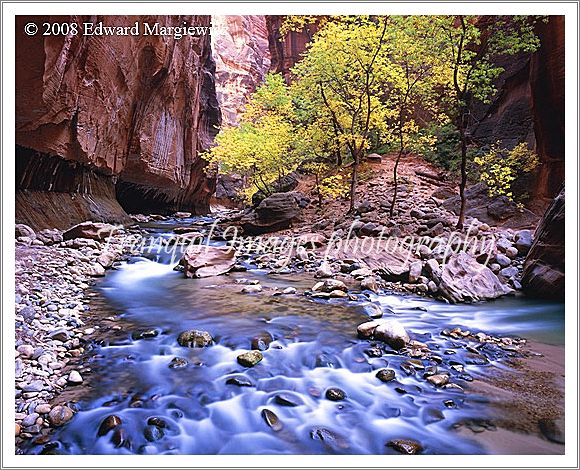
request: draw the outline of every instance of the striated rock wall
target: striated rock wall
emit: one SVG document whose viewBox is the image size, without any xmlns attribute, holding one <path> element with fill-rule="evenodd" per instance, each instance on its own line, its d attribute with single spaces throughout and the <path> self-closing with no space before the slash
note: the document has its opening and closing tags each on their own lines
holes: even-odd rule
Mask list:
<svg viewBox="0 0 580 470">
<path fill-rule="evenodd" d="M 564 77 L 565 73 L 564 54 L 564 16 L 550 16 L 548 23 L 539 22 L 535 30 L 541 42 L 541 48 L 534 54 L 520 54 L 516 56 L 498 59 L 498 64 L 506 70 L 499 78 L 497 84 L 498 91 L 490 105 L 479 105 L 475 111 L 471 131 L 476 142 L 491 143 L 499 140 L 509 147 L 523 141 L 528 142 L 538 154 L 542 163 L 531 185 L 530 194 L 543 209 L 558 192 L 564 180 Z"/>
<path fill-rule="evenodd" d="M 558 195 L 548 208 L 536 230 L 533 243 L 525 261 L 522 280 L 523 289 L 530 296 L 564 301 L 565 287 L 565 191 L 563 187 Z"/>
<path fill-rule="evenodd" d="M 204 163 L 197 154 L 210 145 L 220 122 L 220 113 L 215 94 L 214 69 L 209 34 L 176 38 L 169 36 L 41 36 L 28 36 L 23 32 L 24 24 L 30 21 L 40 24 L 45 21 L 82 23 L 103 21 L 108 26 L 131 25 L 138 21 L 173 26 L 183 25 L 210 26 L 210 16 L 106 16 L 24 17 L 16 18 L 16 158 L 23 174 L 30 172 L 36 159 L 25 157 L 32 151 L 38 156 L 62 159 L 73 165 L 50 164 L 54 172 L 45 172 L 33 186 L 41 186 L 44 193 L 62 192 L 58 188 L 91 196 L 94 185 L 86 184 L 75 187 L 56 185 L 55 181 L 81 179 L 89 172 L 104 180 L 109 187 L 117 183 L 119 201 L 131 207 L 136 197 L 143 212 L 150 203 L 167 210 L 184 209 L 202 212 L 207 210 L 214 183 L 203 173 Z M 29 191 L 27 197 L 21 197 L 23 190 L 37 189 L 20 181 L 18 187 L 19 215 L 27 211 L 35 212 L 28 218 L 40 221 L 43 217 L 32 204 Z M 44 194 L 43 204 L 60 195 Z M 115 218 L 109 213 L 102 218 Z M 46 224 L 50 215 L 45 214 Z"/>
<path fill-rule="evenodd" d="M 255 90 L 263 80 L 270 67 L 270 54 L 268 40 L 268 33 L 265 16 L 252 15 L 236 16 L 218 16 L 212 16 L 212 50 L 216 65 L 216 90 L 224 124 L 238 124 L 238 114 L 242 111 L 247 96 Z"/>
<path fill-rule="evenodd" d="M 284 15 L 270 15 L 266 17 L 269 46 L 271 58 L 271 70 L 278 73 L 282 73 L 286 80 L 290 81 L 290 68 L 301 59 L 301 55 L 306 49 L 307 45 L 317 28 L 312 25 L 299 32 L 290 31 L 281 41 L 282 36 L 280 32 L 280 28 L 284 19 Z"/>
</svg>

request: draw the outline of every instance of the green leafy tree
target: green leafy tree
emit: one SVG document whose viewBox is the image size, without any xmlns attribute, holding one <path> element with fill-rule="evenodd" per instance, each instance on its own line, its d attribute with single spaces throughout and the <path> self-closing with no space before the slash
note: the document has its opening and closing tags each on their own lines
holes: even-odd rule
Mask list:
<svg viewBox="0 0 580 470">
<path fill-rule="evenodd" d="M 316 33 L 305 57 L 292 71 L 296 79 L 294 88 L 297 94 L 301 96 L 304 112 L 318 116 L 312 125 L 323 122 L 326 128 L 331 130 L 327 137 L 326 148 L 337 153 L 346 152 L 352 162 L 350 185 L 350 213 L 355 209 L 358 168 L 365 151 L 369 148 L 371 132 L 374 130 L 382 134 L 386 129 L 389 110 L 381 98 L 384 92 L 381 76 L 387 55 L 387 42 L 385 38 L 389 18 L 382 17 L 356 16 L 358 17 L 342 17 L 340 21 L 329 21 Z"/>
<path fill-rule="evenodd" d="M 295 139 L 294 113 L 293 105 L 283 78 L 276 74 L 271 74 L 266 77 L 264 84 L 251 96 L 241 117 L 239 126 L 222 128 L 216 139 L 216 145 L 201 156 L 209 162 L 221 173 L 239 173 L 247 183 L 245 192 L 248 199 L 258 190 L 266 195 L 270 195 L 272 184 L 278 182 L 298 167 L 300 160 L 295 152 L 292 152 L 292 144 Z"/>
<path fill-rule="evenodd" d="M 394 142 L 397 150 L 393 172 L 393 194 L 390 207 L 390 216 L 393 217 L 398 191 L 398 169 L 402 156 L 411 151 L 420 151 L 434 144 L 434 139 L 422 130 L 416 117 L 418 108 L 424 110 L 431 120 L 441 125 L 445 121 L 444 116 L 439 112 L 436 91 L 436 85 L 442 81 L 446 71 L 444 64 L 439 58 L 440 30 L 425 16 L 394 16 L 389 19 L 386 37 L 388 41 L 394 45 L 391 49 L 384 68 L 384 78 L 385 86 L 388 90 L 387 106 L 394 110 L 388 139 Z"/>
<path fill-rule="evenodd" d="M 467 181 L 468 135 L 469 118 L 475 101 L 489 103 L 491 98 L 496 92 L 494 81 L 504 70 L 495 60 L 500 56 L 511 55 L 521 52 L 534 52 L 539 46 L 539 40 L 534 33 L 534 24 L 537 17 L 511 16 L 473 16 L 459 15 L 427 17 L 441 30 L 439 50 L 442 58 L 446 61 L 450 73 L 445 84 L 448 91 L 448 113 L 459 131 L 461 152 L 461 172 L 460 193 L 461 203 L 457 229 L 463 228 L 465 215 L 465 192 Z"/>
<path fill-rule="evenodd" d="M 483 155 L 475 157 L 474 162 L 480 167 L 480 180 L 488 186 L 490 196 L 505 196 L 511 200 L 520 203 L 524 195 L 520 194 L 515 194 L 515 186 L 519 178 L 531 172 L 536 169 L 540 162 L 536 153 L 529 149 L 527 143 L 521 143 L 517 145 L 511 150 L 501 148 L 499 142 L 490 147 L 489 151 Z"/>
</svg>

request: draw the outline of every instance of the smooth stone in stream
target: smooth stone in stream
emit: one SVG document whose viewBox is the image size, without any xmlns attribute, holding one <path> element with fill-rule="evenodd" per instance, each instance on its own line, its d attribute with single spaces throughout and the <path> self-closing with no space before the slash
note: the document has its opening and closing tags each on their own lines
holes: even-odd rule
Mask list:
<svg viewBox="0 0 580 470">
<path fill-rule="evenodd" d="M 111 430 L 123 424 L 121 418 L 115 415 L 109 415 L 102 421 L 99 427 L 97 434 L 99 436 L 103 436 L 107 434 Z"/>
<path fill-rule="evenodd" d="M 334 387 L 327 389 L 325 395 L 328 400 L 335 401 L 340 401 L 345 399 L 346 397 L 346 393 L 342 390 L 338 388 Z"/>
<path fill-rule="evenodd" d="M 115 445 L 116 448 L 125 447 L 129 449 L 131 448 L 131 441 L 126 430 L 124 428 L 116 427 L 111 438 L 111 442 Z"/>
<path fill-rule="evenodd" d="M 388 382 L 394 380 L 395 376 L 396 375 L 394 370 L 390 369 L 382 369 L 377 372 L 376 377 L 383 382 Z"/>
<path fill-rule="evenodd" d="M 423 409 L 421 414 L 422 416 L 423 423 L 427 425 L 430 424 L 441 421 L 445 418 L 441 410 L 437 408 L 433 407 L 428 407 Z"/>
<path fill-rule="evenodd" d="M 435 374 L 437 375 L 432 375 L 427 377 L 427 381 L 428 381 L 432 384 L 439 387 L 446 385 L 449 381 L 449 377 L 448 375 L 440 374 Z"/>
<path fill-rule="evenodd" d="M 18 436 L 20 434 L 21 430 L 21 426 L 17 423 L 15 423 L 15 436 Z"/>
<path fill-rule="evenodd" d="M 409 439 L 396 439 L 389 441 L 386 445 L 392 448 L 402 454 L 411 455 L 415 454 L 420 453 L 423 449 L 422 445 L 416 441 Z"/>
<path fill-rule="evenodd" d="M 170 362 L 168 366 L 171 369 L 177 369 L 186 367 L 188 365 L 188 361 L 184 358 L 180 357 L 174 357 Z"/>
<path fill-rule="evenodd" d="M 268 409 L 262 409 L 261 415 L 264 420 L 269 427 L 274 431 L 280 431 L 283 427 L 283 425 L 276 414 Z"/>
<path fill-rule="evenodd" d="M 243 293 L 250 294 L 262 292 L 263 289 L 261 285 L 257 284 L 259 285 L 248 285 L 242 288 L 241 292 Z"/>
<path fill-rule="evenodd" d="M 378 304 L 374 303 L 369 303 L 364 306 L 365 310 L 365 311 L 369 317 L 375 319 L 383 317 L 383 311 L 382 307 Z"/>
<path fill-rule="evenodd" d="M 247 352 L 240 355 L 237 358 L 238 363 L 245 367 L 252 367 L 259 363 L 263 359 L 263 355 L 258 350 L 254 350 Z"/>
<path fill-rule="evenodd" d="M 332 448 L 339 449 L 347 449 L 349 445 L 348 441 L 342 436 L 335 432 L 325 428 L 313 428 L 310 432 L 311 439 L 321 441 L 328 446 Z"/>
<path fill-rule="evenodd" d="M 405 329 L 399 321 L 395 320 L 381 321 L 374 331 L 374 337 L 379 340 L 386 342 L 387 344 L 395 349 L 402 349 L 410 340 L 410 339 Z"/>
<path fill-rule="evenodd" d="M 250 387 L 254 386 L 254 385 L 250 379 L 242 375 L 238 375 L 238 376 L 231 377 L 227 379 L 225 383 L 230 385 L 234 385 L 242 387 L 242 386 L 246 387 Z"/>
<path fill-rule="evenodd" d="M 189 330 L 183 332 L 179 335 L 177 340 L 179 345 L 186 347 L 194 348 L 199 347 L 205 347 L 209 346 L 213 342 L 213 338 L 207 331 L 197 330 Z"/>
<path fill-rule="evenodd" d="M 146 330 L 137 332 L 133 332 L 131 336 L 133 340 L 137 340 L 144 339 L 153 338 L 157 336 L 158 336 L 159 332 L 158 331 L 154 329 L 149 329 L 151 330 Z"/>
<path fill-rule="evenodd" d="M 154 417 L 150 417 L 147 421 L 147 424 L 151 426 L 155 426 L 159 428 L 167 428 L 168 426 L 167 422 L 162 418 L 153 416 Z"/>
<path fill-rule="evenodd" d="M 147 426 L 144 430 L 144 436 L 148 441 L 153 442 L 154 442 L 163 438 L 164 434 L 163 430 L 159 427 L 151 425 Z"/>
<path fill-rule="evenodd" d="M 262 332 L 252 338 L 251 343 L 251 349 L 256 350 L 263 351 L 268 349 L 269 345 L 273 340 L 273 337 L 267 332 Z"/>
<path fill-rule="evenodd" d="M 280 393 L 275 396 L 274 401 L 278 404 L 282 406 L 286 406 L 293 407 L 298 406 L 304 404 L 301 398 L 297 396 L 286 393 Z"/>
<path fill-rule="evenodd" d="M 61 426 L 70 421 L 74 415 L 72 409 L 66 406 L 59 406 L 54 407 L 50 412 L 48 416 L 48 419 L 51 424 L 56 427 Z"/>
</svg>

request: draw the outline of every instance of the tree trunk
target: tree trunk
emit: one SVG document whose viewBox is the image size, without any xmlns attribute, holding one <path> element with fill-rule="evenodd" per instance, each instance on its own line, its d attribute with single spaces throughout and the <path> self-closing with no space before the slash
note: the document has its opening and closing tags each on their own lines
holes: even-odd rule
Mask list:
<svg viewBox="0 0 580 470">
<path fill-rule="evenodd" d="M 466 169 L 467 159 L 467 145 L 465 131 L 465 124 L 462 115 L 461 119 L 461 123 L 459 127 L 461 144 L 461 174 L 460 191 L 459 189 L 461 203 L 460 206 L 459 218 L 456 227 L 459 230 L 463 229 L 465 216 L 465 211 L 466 201 L 465 192 L 467 181 L 467 173 Z"/>
<path fill-rule="evenodd" d="M 352 167 L 351 181 L 350 190 L 350 205 L 348 213 L 350 214 L 354 213 L 355 209 L 356 197 L 356 191 L 358 172 L 358 162 L 359 158 L 358 155 L 355 155 Z"/>
<path fill-rule="evenodd" d="M 393 175 L 394 191 L 390 207 L 389 215 L 392 218 L 394 214 L 394 210 L 398 193 L 398 178 L 397 180 L 398 173 L 397 173 L 400 160 L 402 156 L 403 152 L 403 148 L 400 148 L 395 163 L 393 171 Z"/>
</svg>

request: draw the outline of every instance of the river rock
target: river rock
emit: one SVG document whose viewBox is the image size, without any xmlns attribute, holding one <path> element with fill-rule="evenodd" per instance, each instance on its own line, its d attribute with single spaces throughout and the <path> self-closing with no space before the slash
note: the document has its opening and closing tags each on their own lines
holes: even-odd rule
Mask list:
<svg viewBox="0 0 580 470">
<path fill-rule="evenodd" d="M 137 331 L 132 333 L 131 336 L 133 340 L 150 339 L 158 336 L 159 332 L 158 330 L 154 329 L 146 329 L 148 330 Z"/>
<path fill-rule="evenodd" d="M 168 366 L 171 369 L 177 369 L 187 367 L 188 363 L 187 359 L 180 357 L 173 357 Z"/>
<path fill-rule="evenodd" d="M 97 263 L 91 263 L 90 265 L 86 267 L 86 273 L 88 276 L 97 277 L 101 277 L 105 276 L 105 269 L 101 264 Z"/>
<path fill-rule="evenodd" d="M 237 357 L 237 360 L 239 364 L 245 367 L 252 367 L 259 363 L 263 358 L 261 351 L 253 350 L 242 354 Z"/>
<path fill-rule="evenodd" d="M 360 282 L 360 289 L 363 290 L 368 290 L 377 293 L 379 289 L 377 282 L 374 276 L 368 276 L 363 278 Z"/>
<path fill-rule="evenodd" d="M 57 229 L 43 229 L 37 233 L 37 239 L 41 241 L 46 245 L 53 245 L 62 242 L 63 240 L 62 232 Z"/>
<path fill-rule="evenodd" d="M 346 393 L 342 390 L 340 388 L 332 387 L 328 389 L 327 389 L 325 393 L 326 398 L 331 401 L 341 401 L 345 399 L 346 397 Z"/>
<path fill-rule="evenodd" d="M 312 292 L 321 292 L 330 293 L 336 290 L 340 290 L 344 292 L 348 292 L 348 288 L 345 283 L 339 280 L 331 279 L 326 279 L 326 280 L 319 282 L 312 287 Z"/>
<path fill-rule="evenodd" d="M 150 426 L 152 425 L 145 427 L 144 432 L 143 431 L 144 436 L 148 441 L 153 442 L 160 440 L 164 435 L 164 431 L 160 428 L 156 426 Z"/>
<path fill-rule="evenodd" d="M 506 279 L 512 279 L 518 274 L 518 270 L 515 266 L 511 266 L 503 269 L 499 272 L 500 277 Z"/>
<path fill-rule="evenodd" d="M 254 385 L 250 379 L 245 376 L 241 375 L 237 375 L 227 379 L 225 383 L 229 385 L 234 385 L 242 387 L 253 387 Z"/>
<path fill-rule="evenodd" d="M 258 285 L 248 285 L 243 287 L 241 291 L 243 293 L 248 294 L 252 294 L 262 292 L 263 288 L 260 284 L 256 284 Z"/>
<path fill-rule="evenodd" d="M 23 386 L 22 389 L 25 392 L 39 392 L 43 390 L 44 386 L 44 382 L 41 380 L 35 380 Z"/>
<path fill-rule="evenodd" d="M 368 303 L 364 305 L 365 312 L 369 317 L 374 319 L 378 319 L 383 317 L 383 310 L 380 304 L 376 303 Z"/>
<path fill-rule="evenodd" d="M 21 426 L 17 423 L 15 423 L 15 436 L 19 436 L 19 435 L 21 431 Z"/>
<path fill-rule="evenodd" d="M 278 405 L 285 406 L 294 407 L 304 404 L 303 400 L 298 396 L 293 394 L 287 393 L 280 393 L 274 396 L 274 400 Z"/>
<path fill-rule="evenodd" d="M 515 233 L 514 239 L 515 243 L 515 247 L 518 251 L 519 255 L 524 256 L 528 253 L 532 245 L 532 230 L 520 230 Z"/>
<path fill-rule="evenodd" d="M 422 452 L 423 448 L 421 444 L 414 440 L 408 439 L 396 439 L 389 441 L 386 445 L 403 454 L 411 455 L 416 454 Z"/>
<path fill-rule="evenodd" d="M 179 335 L 177 340 L 179 345 L 186 347 L 194 348 L 199 347 L 206 347 L 212 344 L 213 340 L 212 336 L 207 331 L 197 330 L 189 330 L 183 332 Z"/>
<path fill-rule="evenodd" d="M 25 344 L 17 347 L 17 350 L 22 357 L 25 358 L 30 358 L 33 356 L 34 352 L 34 347 L 30 345 Z"/>
<path fill-rule="evenodd" d="M 110 268 L 117 257 L 116 253 L 112 251 L 103 251 L 97 258 L 97 262 L 105 268 Z"/>
<path fill-rule="evenodd" d="M 306 233 L 299 236 L 296 241 L 296 245 L 302 247 L 315 248 L 323 246 L 328 241 L 325 235 L 321 233 Z"/>
<path fill-rule="evenodd" d="M 496 256 L 496 261 L 500 266 L 500 267 L 504 268 L 510 265 L 511 263 L 511 261 L 509 257 L 501 253 L 498 253 Z"/>
<path fill-rule="evenodd" d="M 325 262 L 324 261 L 316 271 L 315 273 L 315 277 L 320 278 L 329 278 L 333 276 L 335 274 L 331 267 Z"/>
<path fill-rule="evenodd" d="M 358 325 L 357 330 L 358 336 L 363 339 L 372 337 L 376 329 L 381 323 L 380 321 L 376 320 L 374 321 L 366 322 L 362 324 Z"/>
<path fill-rule="evenodd" d="M 251 350 L 257 350 L 262 351 L 267 350 L 270 344 L 274 340 L 271 334 L 267 332 L 262 332 L 252 338 L 251 343 Z"/>
<path fill-rule="evenodd" d="M 82 238 L 96 240 L 104 240 L 117 231 L 118 227 L 110 224 L 97 222 L 88 221 L 76 225 L 67 230 L 63 234 L 63 240 L 70 240 L 78 238 Z"/>
<path fill-rule="evenodd" d="M 383 382 L 389 382 L 395 379 L 396 374 L 394 370 L 390 369 L 381 369 L 376 373 L 376 377 Z"/>
<path fill-rule="evenodd" d="M 219 247 L 204 245 L 190 245 L 186 250 L 180 263 L 184 268 L 184 273 L 187 278 L 199 278 L 215 276 L 227 273 L 233 268 L 236 262 L 235 250 L 229 247 Z"/>
<path fill-rule="evenodd" d="M 431 375 L 427 377 L 427 381 L 428 381 L 432 384 L 439 387 L 446 385 L 449 381 L 449 376 L 444 374 L 434 374 L 436 375 Z"/>
<path fill-rule="evenodd" d="M 97 434 L 99 436 L 103 436 L 113 429 L 121 425 L 122 421 L 120 417 L 115 415 L 109 415 L 102 421 L 99 427 Z"/>
<path fill-rule="evenodd" d="M 56 427 L 61 426 L 70 421 L 74 415 L 73 410 L 67 406 L 56 405 L 50 412 L 48 416 L 48 419 L 51 424 Z"/>
<path fill-rule="evenodd" d="M 420 260 L 415 262 L 411 263 L 409 269 L 409 283 L 416 283 L 419 279 L 422 273 L 423 264 Z"/>
<path fill-rule="evenodd" d="M 410 340 L 410 339 L 405 329 L 399 321 L 390 319 L 388 320 L 381 321 L 374 331 L 373 336 L 378 340 L 385 342 L 395 349 L 402 349 Z"/>
<path fill-rule="evenodd" d="M 77 385 L 83 383 L 83 379 L 81 375 L 78 371 L 74 370 L 69 373 L 68 379 L 68 383 L 73 385 Z"/>
<path fill-rule="evenodd" d="M 26 427 L 25 428 L 33 425 L 36 424 L 36 421 L 40 415 L 38 413 L 34 412 L 29 414 L 22 420 L 22 426 Z"/>
<path fill-rule="evenodd" d="M 512 246 L 507 249 L 506 252 L 505 252 L 508 257 L 513 260 L 514 259 L 518 256 L 519 250 L 515 247 Z"/>
<path fill-rule="evenodd" d="M 336 450 L 343 449 L 347 449 L 349 446 L 347 439 L 341 435 L 331 430 L 324 428 L 317 427 L 312 429 L 310 433 L 311 439 L 316 440 L 322 441 L 326 445 Z"/>
<path fill-rule="evenodd" d="M 374 163 L 381 163 L 382 161 L 382 156 L 376 153 L 371 153 L 366 156 L 366 160 L 369 162 Z"/>
<path fill-rule="evenodd" d="M 269 427 L 274 431 L 280 431 L 283 427 L 282 423 L 278 417 L 274 412 L 266 408 L 262 410 L 261 415 L 264 420 Z"/>
<path fill-rule="evenodd" d="M 472 257 L 465 252 L 461 252 L 450 257 L 444 266 L 440 278 L 434 275 L 434 279 L 438 284 L 438 290 L 446 299 L 453 303 L 462 302 L 468 302 L 493 299 L 513 292 L 513 290 L 501 283 L 497 276 L 487 267 L 479 263 Z"/>
<path fill-rule="evenodd" d="M 16 224 L 15 227 L 15 238 L 23 237 L 27 237 L 28 238 L 32 241 L 32 240 L 36 239 L 36 234 L 34 230 L 29 226 L 25 224 Z"/>
<path fill-rule="evenodd" d="M 40 404 L 36 406 L 34 410 L 36 413 L 43 414 L 47 414 L 51 411 L 51 407 L 50 404 L 44 403 L 45 404 Z"/>
</svg>

